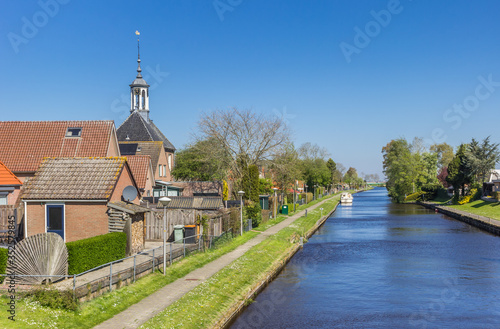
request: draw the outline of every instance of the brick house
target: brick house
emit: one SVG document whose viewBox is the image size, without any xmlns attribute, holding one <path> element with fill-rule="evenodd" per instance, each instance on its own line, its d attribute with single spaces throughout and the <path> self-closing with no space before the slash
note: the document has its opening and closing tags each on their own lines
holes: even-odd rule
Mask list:
<svg viewBox="0 0 500 329">
<path fill-rule="evenodd" d="M 39 233 L 52 232 L 60 234 L 66 242 L 78 240 L 104 234 L 110 232 L 107 203 L 122 201 L 123 190 L 128 186 L 134 186 L 137 190 L 137 185 L 125 157 L 109 157 L 99 158 L 78 157 L 74 158 L 44 158 L 34 177 L 27 181 L 21 197 L 25 208 L 24 227 L 25 237 Z M 136 191 L 137 197 L 130 203 L 139 204 L 140 194 Z"/>
<path fill-rule="evenodd" d="M 22 183 L 0 160 L 0 206 L 5 205 L 15 205 L 19 195 Z"/>
<path fill-rule="evenodd" d="M 136 182 L 142 197 L 149 197 L 153 195 L 153 188 L 155 185 L 155 178 L 151 161 L 151 157 L 148 155 L 127 155 L 126 158 Z"/>
<path fill-rule="evenodd" d="M 44 157 L 115 157 L 120 155 L 115 126 L 113 121 L 8 121 L 0 123 L 0 160 L 24 183 L 27 178 L 33 177 Z"/>
</svg>

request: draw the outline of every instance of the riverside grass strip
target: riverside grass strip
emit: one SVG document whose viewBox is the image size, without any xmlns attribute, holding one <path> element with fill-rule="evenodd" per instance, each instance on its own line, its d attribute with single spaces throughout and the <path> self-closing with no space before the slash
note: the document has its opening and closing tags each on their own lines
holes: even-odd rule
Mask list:
<svg viewBox="0 0 500 329">
<path fill-rule="evenodd" d="M 170 328 L 210 328 L 216 325 L 221 318 L 225 318 L 235 306 L 244 302 L 249 292 L 270 274 L 276 266 L 285 259 L 287 255 L 292 249 L 297 247 L 297 242 L 291 242 L 296 236 L 302 236 L 316 225 L 321 216 L 321 212 L 319 208 L 309 212 L 307 217 L 303 216 L 287 227 L 255 246 L 242 256 L 216 274 L 141 326 L 142 329 Z M 340 197 L 338 195 L 326 201 L 323 205 L 325 215 L 331 212 L 339 202 Z"/>
<path fill-rule="evenodd" d="M 46 307 L 42 306 L 31 298 L 21 298 L 21 292 L 17 291 L 16 312 L 16 321 L 7 320 L 7 316 L 0 317 L 0 328 L 73 328 L 80 329 L 91 328 L 119 313 L 168 284 L 209 263 L 257 236 L 259 232 L 248 232 L 241 237 L 237 237 L 218 249 L 206 251 L 205 253 L 196 253 L 187 257 L 167 268 L 165 277 L 157 271 L 153 274 L 138 279 L 136 283 L 103 295 L 81 305 L 77 311 L 71 311 Z M 10 300 L 4 293 L 0 298 L 0 303 L 5 305 Z"/>
</svg>

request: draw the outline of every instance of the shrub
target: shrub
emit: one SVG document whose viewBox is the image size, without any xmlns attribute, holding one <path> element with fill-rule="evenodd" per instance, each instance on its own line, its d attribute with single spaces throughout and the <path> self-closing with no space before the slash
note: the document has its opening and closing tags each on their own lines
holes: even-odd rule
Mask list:
<svg viewBox="0 0 500 329">
<path fill-rule="evenodd" d="M 78 306 L 77 301 L 73 297 L 73 293 L 69 290 L 61 291 L 54 289 L 46 289 L 40 288 L 29 292 L 26 296 L 31 296 L 43 306 L 45 306 L 57 309 L 65 309 L 73 311 L 77 310 Z"/>
<path fill-rule="evenodd" d="M 498 200 L 500 201 L 500 191 L 497 191 L 493 192 L 493 197 Z"/>
<path fill-rule="evenodd" d="M 8 257 L 8 249 L 6 248 L 0 248 L 0 274 L 6 274 L 7 265 Z M 3 276 L 1 277 L 0 278 L 0 283 L 2 283 L 4 281 L 5 277 Z"/>
<path fill-rule="evenodd" d="M 125 257 L 126 253 L 127 237 L 126 233 L 120 232 L 116 232 L 85 239 L 66 243 L 68 250 L 68 273 L 71 275 L 81 273 L 93 268 Z"/>
<path fill-rule="evenodd" d="M 478 190 L 474 188 L 472 189 L 471 189 L 468 195 L 460 197 L 458 200 L 458 204 L 462 205 L 471 202 L 476 196 L 477 193 L 478 195 Z"/>
<path fill-rule="evenodd" d="M 436 198 L 440 189 L 442 189 L 442 188 L 441 184 L 437 184 L 427 184 L 422 186 L 421 190 L 426 193 L 425 197 L 427 200 L 431 200 Z"/>
<path fill-rule="evenodd" d="M 420 191 L 418 192 L 416 192 L 407 196 L 406 197 L 404 200 L 405 202 L 412 201 L 417 201 L 422 199 L 422 196 L 426 194 L 426 192 Z"/>
<path fill-rule="evenodd" d="M 249 203 L 245 208 L 247 217 L 251 219 L 252 219 L 252 227 L 256 227 L 261 223 L 262 219 L 262 210 L 260 206 L 260 203 L 250 202 Z"/>
</svg>

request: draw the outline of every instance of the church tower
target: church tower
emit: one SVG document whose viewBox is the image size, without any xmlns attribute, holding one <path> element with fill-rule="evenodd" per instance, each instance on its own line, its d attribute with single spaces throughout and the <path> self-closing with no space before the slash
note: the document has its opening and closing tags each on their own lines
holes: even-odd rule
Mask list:
<svg viewBox="0 0 500 329">
<path fill-rule="evenodd" d="M 149 86 L 143 78 L 141 73 L 142 71 L 140 64 L 141 62 L 140 57 L 140 53 L 139 32 L 135 32 L 138 37 L 138 61 L 137 75 L 135 80 L 130 84 L 131 102 L 131 106 L 130 111 L 132 114 L 135 110 L 139 113 L 146 122 L 149 122 Z"/>
</svg>

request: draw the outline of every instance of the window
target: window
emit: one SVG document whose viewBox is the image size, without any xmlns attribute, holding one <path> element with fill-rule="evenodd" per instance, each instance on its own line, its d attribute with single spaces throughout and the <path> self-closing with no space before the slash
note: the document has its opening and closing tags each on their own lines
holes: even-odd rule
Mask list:
<svg viewBox="0 0 500 329">
<path fill-rule="evenodd" d="M 163 165 L 163 169 L 164 177 L 167 177 L 166 165 Z"/>
<path fill-rule="evenodd" d="M 65 138 L 66 137 L 81 137 L 82 128 L 68 128 L 66 132 Z"/>
<path fill-rule="evenodd" d="M 3 194 L 0 194 L 0 205 L 7 205 L 7 195 Z"/>
<path fill-rule="evenodd" d="M 162 165 L 159 165 L 159 170 L 158 174 L 161 178 L 162 176 Z"/>
<path fill-rule="evenodd" d="M 172 169 L 172 156 L 170 153 L 168 156 L 168 165 L 170 172 Z"/>
</svg>

